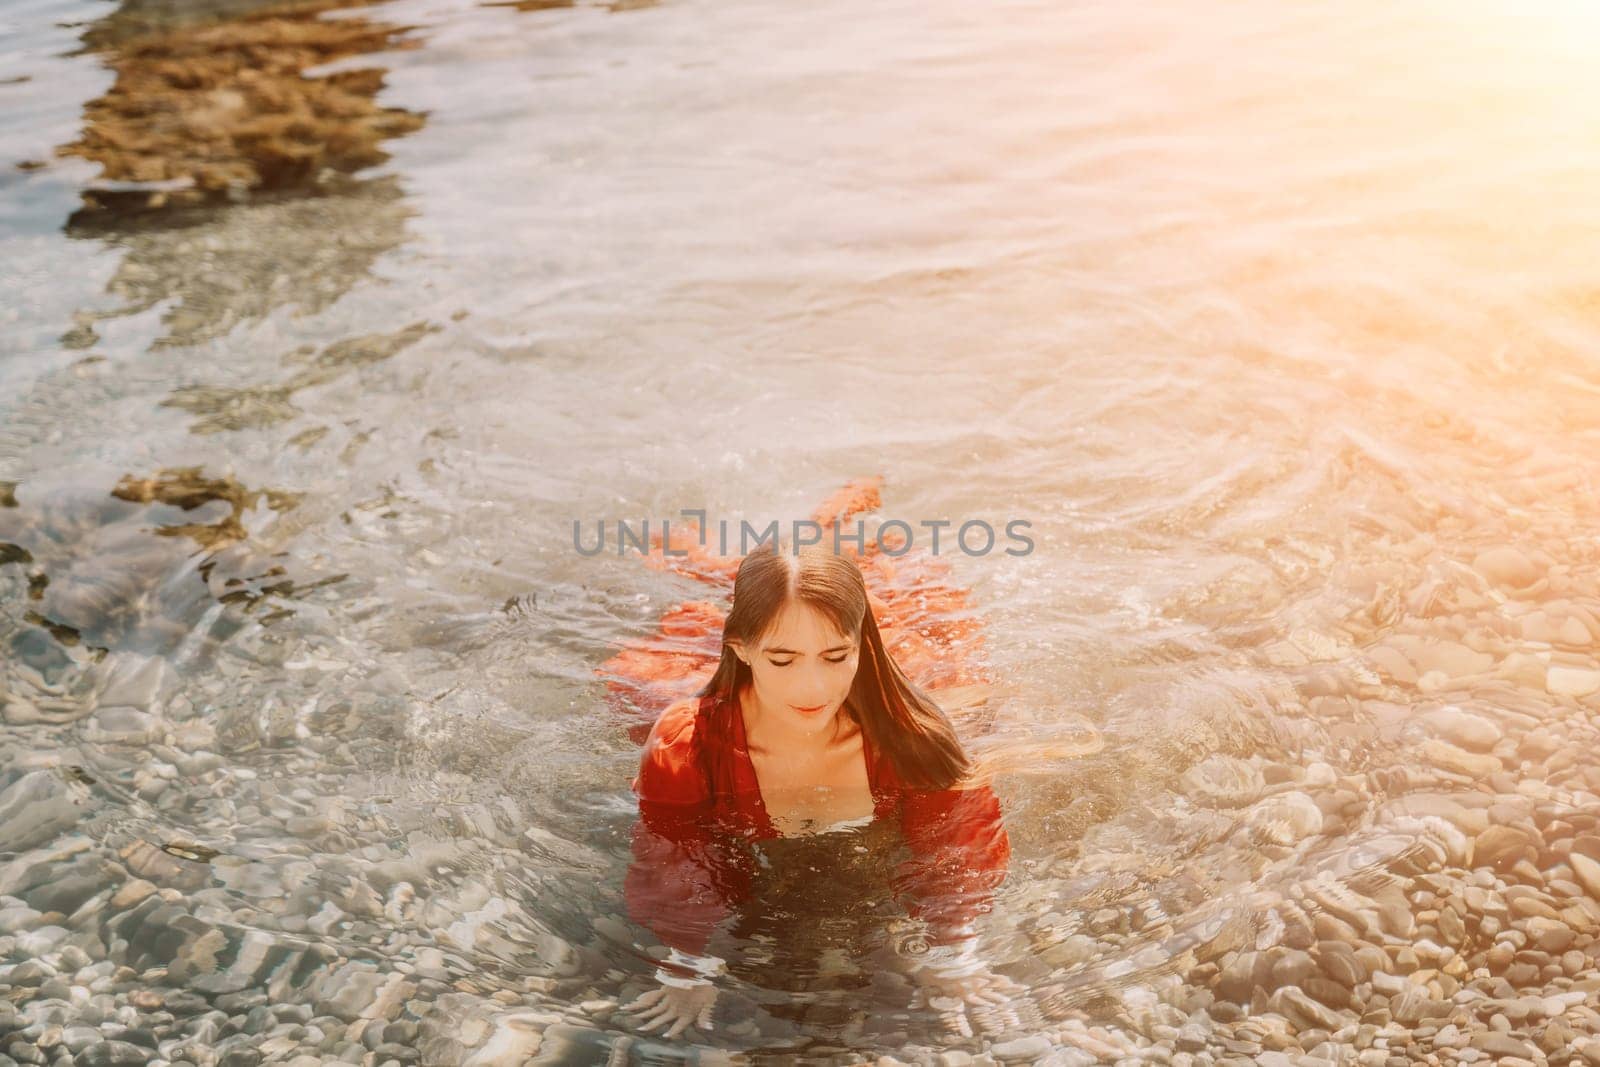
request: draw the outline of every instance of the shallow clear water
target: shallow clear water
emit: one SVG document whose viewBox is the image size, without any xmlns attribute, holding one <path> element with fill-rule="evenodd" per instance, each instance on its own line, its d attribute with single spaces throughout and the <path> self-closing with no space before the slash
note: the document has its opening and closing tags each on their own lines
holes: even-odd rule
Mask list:
<svg viewBox="0 0 1600 1067">
<path fill-rule="evenodd" d="M 1436 817 L 1443 803 L 1561 827 L 1531 862 L 1567 885 L 1600 787 L 1589 753 L 1600 721 L 1600 570 L 1593 535 L 1600 400 L 1597 15 L 1578 3 L 1241 4 L 1200 13 L 1190 4 L 484 4 L 394 1 L 340 12 L 372 29 L 363 47 L 285 80 L 381 67 L 363 101 L 409 131 L 377 140 L 387 158 L 230 201 L 132 210 L 167 184 L 114 184 L 89 159 L 62 157 L 142 33 L 197 34 L 213 23 L 175 6 L 51 1 L 8 7 L 0 52 L 0 480 L 15 485 L 0 518 L 7 805 L 42 798 L 0 847 L 0 891 L 88 928 L 154 986 L 326 1005 L 348 959 L 406 984 L 424 1062 L 456 1060 L 506 1037 L 509 1012 L 555 1056 L 674 1055 L 604 1007 L 647 972 L 619 902 L 637 753 L 594 670 L 703 585 L 625 557 L 575 553 L 571 523 L 668 517 L 801 518 L 852 477 L 883 475 L 883 517 L 1031 522 L 1032 554 L 947 557 L 982 618 L 987 668 L 1009 684 L 981 747 L 997 756 L 1016 862 L 989 926 L 989 954 L 1036 994 L 1029 1033 L 1073 1019 L 1130 1033 L 1140 990 L 1197 989 L 1241 944 L 1267 950 L 1336 883 L 1381 899 L 1392 875 L 1471 867 Z M 697 1038 L 709 1047 L 869 1054 L 962 1045 L 915 1014 L 884 1028 L 750 1010 L 761 1026 Z M 229 946 L 209 968 L 194 963 L 196 934 L 119 934 L 111 895 L 131 876 L 152 882 Z M 1435 744 L 1474 728 L 1428 726 L 1459 707 L 1498 731 L 1467 758 Z M 240 4 L 220 25 L 265 13 L 301 25 L 314 15 Z"/>
</svg>

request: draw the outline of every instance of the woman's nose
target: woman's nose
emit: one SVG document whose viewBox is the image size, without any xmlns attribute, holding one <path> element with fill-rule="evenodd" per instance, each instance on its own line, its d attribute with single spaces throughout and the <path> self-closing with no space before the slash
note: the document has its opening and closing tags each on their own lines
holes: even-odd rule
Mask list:
<svg viewBox="0 0 1600 1067">
<path fill-rule="evenodd" d="M 827 702 L 829 690 L 827 674 L 820 669 L 812 668 L 805 673 L 795 701 L 798 706 L 813 707 Z"/>
</svg>

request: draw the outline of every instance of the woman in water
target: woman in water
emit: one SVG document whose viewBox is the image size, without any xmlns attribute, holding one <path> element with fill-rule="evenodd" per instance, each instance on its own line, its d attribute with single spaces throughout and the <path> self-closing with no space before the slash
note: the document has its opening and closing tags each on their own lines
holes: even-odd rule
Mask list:
<svg viewBox="0 0 1600 1067">
<path fill-rule="evenodd" d="M 786 555 L 773 545 L 744 557 L 738 569 L 718 669 L 700 693 L 665 710 L 651 729 L 633 785 L 641 809 L 625 891 L 631 917 L 652 929 L 671 952 L 656 974 L 660 984 L 626 1006 L 643 1025 L 675 1037 L 693 1022 L 708 1030 L 717 993 L 711 978 L 727 971 L 721 959 L 705 951 L 712 934 L 737 904 L 760 908 L 771 865 L 758 848 L 797 838 L 816 840 L 851 827 L 894 827 L 910 854 L 894 871 L 891 888 L 928 932 L 915 976 L 924 994 L 969 1036 L 966 1008 L 999 1005 L 1020 988 L 975 957 L 973 922 L 1005 875 L 1010 850 L 997 799 L 988 786 L 968 780 L 972 767 L 948 717 L 903 674 L 884 648 L 861 572 L 853 559 L 817 549 Z M 846 883 L 846 871 L 824 870 L 800 880 L 829 890 Z"/>
</svg>

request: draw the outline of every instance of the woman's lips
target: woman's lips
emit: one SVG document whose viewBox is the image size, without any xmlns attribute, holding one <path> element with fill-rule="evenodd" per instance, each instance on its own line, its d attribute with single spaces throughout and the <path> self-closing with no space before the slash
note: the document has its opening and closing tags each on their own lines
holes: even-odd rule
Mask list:
<svg viewBox="0 0 1600 1067">
<path fill-rule="evenodd" d="M 794 707 L 794 710 L 803 714 L 814 714 L 824 709 L 828 706 L 826 704 L 807 708 L 803 707 Z"/>
</svg>

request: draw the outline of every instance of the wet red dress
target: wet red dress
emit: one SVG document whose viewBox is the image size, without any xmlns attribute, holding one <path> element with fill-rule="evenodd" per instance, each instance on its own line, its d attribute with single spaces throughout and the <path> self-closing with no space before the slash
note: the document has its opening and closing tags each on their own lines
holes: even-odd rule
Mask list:
<svg viewBox="0 0 1600 1067">
<path fill-rule="evenodd" d="M 633 832 L 633 860 L 624 883 L 629 916 L 654 932 L 666 946 L 701 955 L 715 926 L 749 893 L 752 871 L 740 842 L 780 836 L 765 810 L 736 699 L 708 697 L 676 703 L 663 712 L 650 732 L 633 789 L 639 799 L 640 819 Z M 874 802 L 873 820 L 897 819 L 911 856 L 895 871 L 894 886 L 911 916 L 926 921 L 933 944 L 951 944 L 969 937 L 971 920 L 988 908 L 990 895 L 1005 877 L 1010 851 L 997 797 L 987 785 L 961 790 L 917 790 L 904 786 L 887 758 L 862 735 L 869 785 Z"/>
</svg>

